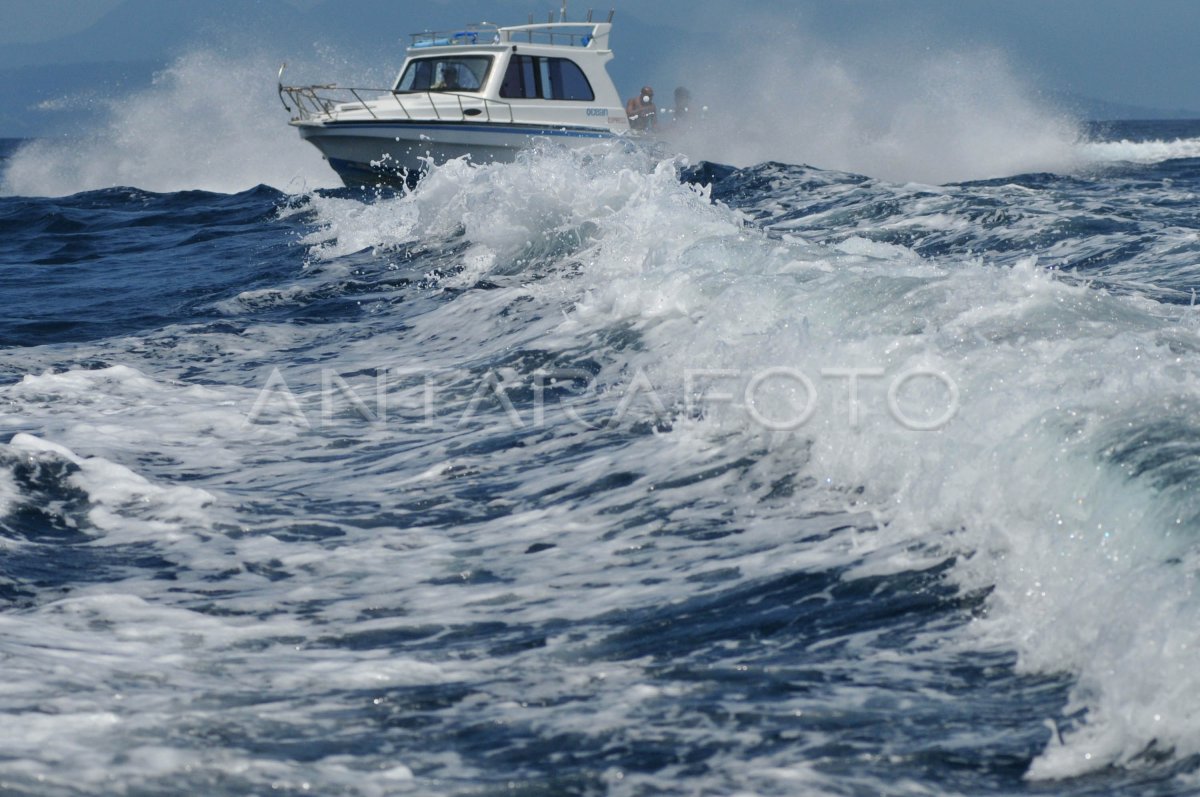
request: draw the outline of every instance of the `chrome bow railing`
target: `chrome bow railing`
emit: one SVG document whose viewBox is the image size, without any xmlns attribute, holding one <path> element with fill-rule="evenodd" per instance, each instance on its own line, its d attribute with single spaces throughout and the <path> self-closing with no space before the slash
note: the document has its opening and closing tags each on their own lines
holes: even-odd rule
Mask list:
<svg viewBox="0 0 1200 797">
<path fill-rule="evenodd" d="M 511 103 L 473 94 L 448 91 L 397 92 L 392 89 L 344 87 L 333 84 L 319 84 L 303 86 L 287 86 L 282 83 L 286 62 L 278 72 L 278 94 L 285 109 L 294 114 L 293 121 L 332 121 L 344 115 L 364 111 L 370 118 L 378 120 L 439 121 L 464 121 L 471 120 L 512 123 L 514 119 Z"/>
</svg>

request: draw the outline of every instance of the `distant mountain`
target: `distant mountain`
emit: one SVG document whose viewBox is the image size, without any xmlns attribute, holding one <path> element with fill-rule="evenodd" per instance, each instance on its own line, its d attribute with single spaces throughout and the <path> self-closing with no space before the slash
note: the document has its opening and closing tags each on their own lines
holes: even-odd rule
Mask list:
<svg viewBox="0 0 1200 797">
<path fill-rule="evenodd" d="M 76 132 L 108 109 L 106 99 L 150 86 L 154 74 L 166 64 L 154 61 L 113 62 L 17 67 L 0 70 L 0 83 L 5 86 L 5 102 L 0 104 L 0 138 L 27 138 Z"/>
<path fill-rule="evenodd" d="M 1156 119 L 1200 119 L 1200 111 L 1184 109 L 1165 109 L 1112 102 L 1067 92 L 1046 92 L 1045 96 L 1051 98 L 1055 105 L 1080 118 L 1095 121 L 1147 120 Z"/>
</svg>

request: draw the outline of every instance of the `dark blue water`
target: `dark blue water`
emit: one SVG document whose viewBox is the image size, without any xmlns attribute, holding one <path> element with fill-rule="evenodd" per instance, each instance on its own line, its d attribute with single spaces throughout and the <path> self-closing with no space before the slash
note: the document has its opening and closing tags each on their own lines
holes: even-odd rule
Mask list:
<svg viewBox="0 0 1200 797">
<path fill-rule="evenodd" d="M 0 792 L 46 794 L 1190 794 L 1199 786 L 1196 568 L 1200 569 L 1196 288 L 1200 286 L 1200 160 L 1189 157 L 1200 123 L 1107 125 L 1062 170 L 930 187 L 782 163 L 689 166 L 628 152 L 539 152 L 513 165 L 445 167 L 411 193 L 378 196 L 353 190 L 155 193 L 125 186 L 57 196 L 0 196 L 0 657 L 3 668 Z"/>
</svg>

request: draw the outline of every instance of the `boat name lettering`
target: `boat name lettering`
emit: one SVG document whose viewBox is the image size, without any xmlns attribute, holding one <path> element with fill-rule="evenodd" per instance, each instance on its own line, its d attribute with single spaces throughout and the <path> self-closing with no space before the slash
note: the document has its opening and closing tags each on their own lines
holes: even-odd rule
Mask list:
<svg viewBox="0 0 1200 797">
<path fill-rule="evenodd" d="M 601 116 L 606 117 L 608 116 L 609 112 L 607 108 L 587 108 L 587 116 L 592 117 L 597 117 Z"/>
</svg>

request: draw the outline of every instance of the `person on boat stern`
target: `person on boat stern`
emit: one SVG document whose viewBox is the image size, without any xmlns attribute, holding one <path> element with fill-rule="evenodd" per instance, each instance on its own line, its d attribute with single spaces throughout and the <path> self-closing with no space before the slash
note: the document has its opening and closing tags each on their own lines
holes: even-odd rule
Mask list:
<svg viewBox="0 0 1200 797">
<path fill-rule="evenodd" d="M 675 103 L 674 114 L 674 119 L 677 124 L 682 124 L 686 122 L 690 113 L 691 96 L 690 92 L 687 88 L 680 86 L 675 89 L 674 96 Z"/>
<path fill-rule="evenodd" d="M 626 110 L 631 129 L 641 131 L 653 130 L 655 126 L 657 115 L 657 109 L 653 101 L 654 90 L 649 86 L 644 86 L 638 96 L 627 101 Z"/>
</svg>

